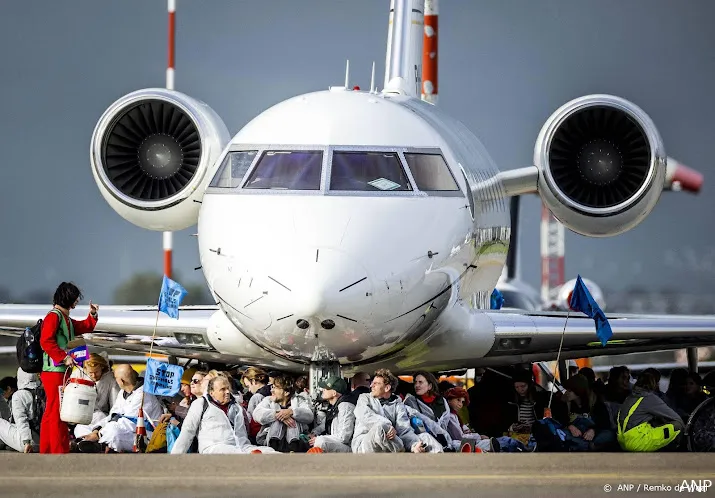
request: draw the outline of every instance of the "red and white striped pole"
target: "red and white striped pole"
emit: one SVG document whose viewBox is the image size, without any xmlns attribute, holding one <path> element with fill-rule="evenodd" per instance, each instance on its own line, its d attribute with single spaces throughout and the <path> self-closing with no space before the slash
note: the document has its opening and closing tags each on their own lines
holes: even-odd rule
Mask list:
<svg viewBox="0 0 715 498">
<path fill-rule="evenodd" d="M 167 6 L 168 8 L 168 63 L 166 73 L 166 88 L 170 90 L 174 89 L 175 46 L 175 20 L 176 0 L 168 0 Z M 164 262 L 164 274 L 171 279 L 172 276 L 172 257 L 173 235 L 172 231 L 164 231 L 163 236 Z"/>
<path fill-rule="evenodd" d="M 422 80 L 422 93 L 421 97 L 424 101 L 436 104 L 438 99 L 438 0 L 425 0 L 424 9 L 424 35 L 423 39 Z"/>
<path fill-rule="evenodd" d="M 565 266 L 564 262 L 565 244 L 565 235 L 563 226 L 551 213 L 546 207 L 542 205 L 542 214 L 540 239 L 541 243 L 540 251 L 541 255 L 542 269 L 541 290 L 541 298 L 545 303 L 550 304 L 556 297 L 556 293 L 565 281 Z"/>
</svg>

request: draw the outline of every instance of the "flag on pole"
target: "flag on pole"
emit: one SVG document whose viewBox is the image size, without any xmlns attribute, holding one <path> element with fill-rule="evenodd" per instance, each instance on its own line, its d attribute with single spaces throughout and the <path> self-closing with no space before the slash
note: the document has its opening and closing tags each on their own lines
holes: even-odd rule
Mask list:
<svg viewBox="0 0 715 498">
<path fill-rule="evenodd" d="M 146 367 L 144 374 L 144 384 L 143 388 L 144 392 L 155 395 L 171 397 L 177 394 L 181 387 L 181 379 L 184 373 L 183 367 L 176 365 L 172 365 L 165 362 L 158 361 L 152 358 L 147 358 Z"/>
<path fill-rule="evenodd" d="M 188 292 L 178 283 L 164 275 L 159 301 L 159 311 L 163 312 L 172 318 L 179 319 L 179 305 Z"/>
<path fill-rule="evenodd" d="M 490 299 L 490 308 L 499 310 L 503 306 L 504 300 L 502 293 L 497 289 L 495 288 L 492 293 Z"/>
<path fill-rule="evenodd" d="M 572 310 L 577 311 L 581 311 L 594 320 L 596 328 L 597 335 L 604 347 L 613 334 L 611 327 L 604 313 L 593 298 L 584 283 L 580 275 L 578 275 L 574 289 L 572 293 L 569 305 Z"/>
</svg>

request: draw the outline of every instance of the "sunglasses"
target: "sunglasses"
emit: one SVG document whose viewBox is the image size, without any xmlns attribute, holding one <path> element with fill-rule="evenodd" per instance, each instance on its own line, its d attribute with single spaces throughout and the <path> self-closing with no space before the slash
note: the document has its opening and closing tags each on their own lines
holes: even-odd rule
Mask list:
<svg viewBox="0 0 715 498">
<path fill-rule="evenodd" d="M 198 384 L 202 381 L 199 379 L 191 379 L 190 383 L 193 384 Z"/>
</svg>

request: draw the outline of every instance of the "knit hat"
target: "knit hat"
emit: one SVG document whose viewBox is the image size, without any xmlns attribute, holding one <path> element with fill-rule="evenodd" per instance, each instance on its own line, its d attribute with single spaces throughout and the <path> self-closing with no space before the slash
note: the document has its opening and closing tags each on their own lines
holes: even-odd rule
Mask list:
<svg viewBox="0 0 715 498">
<path fill-rule="evenodd" d="M 464 389 L 459 387 L 455 387 L 447 390 L 444 394 L 444 398 L 448 401 L 452 399 L 464 398 L 465 402 L 465 406 L 469 405 L 470 401 L 468 392 Z"/>
<path fill-rule="evenodd" d="M 197 372 L 197 368 L 190 368 L 186 370 L 185 369 L 184 373 L 181 378 L 181 384 L 183 384 L 190 385 L 193 375 Z"/>
</svg>

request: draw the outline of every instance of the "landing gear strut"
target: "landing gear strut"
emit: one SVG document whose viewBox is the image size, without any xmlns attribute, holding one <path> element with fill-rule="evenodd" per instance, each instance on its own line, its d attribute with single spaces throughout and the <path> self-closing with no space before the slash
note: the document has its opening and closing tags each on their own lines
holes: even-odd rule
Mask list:
<svg viewBox="0 0 715 498">
<path fill-rule="evenodd" d="M 311 360 L 309 376 L 309 381 L 310 395 L 313 400 L 317 399 L 319 388 L 317 383 L 331 376 L 340 376 L 340 365 L 335 355 L 323 346 L 317 346 Z"/>
</svg>

